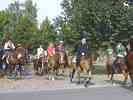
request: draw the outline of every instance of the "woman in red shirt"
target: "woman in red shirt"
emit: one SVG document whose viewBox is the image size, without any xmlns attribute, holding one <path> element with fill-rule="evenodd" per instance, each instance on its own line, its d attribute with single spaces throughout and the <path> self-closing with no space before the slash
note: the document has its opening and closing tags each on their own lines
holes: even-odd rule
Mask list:
<svg viewBox="0 0 133 100">
<path fill-rule="evenodd" d="M 50 43 L 47 49 L 48 54 L 48 58 L 53 57 L 55 53 L 55 48 L 53 43 Z"/>
</svg>

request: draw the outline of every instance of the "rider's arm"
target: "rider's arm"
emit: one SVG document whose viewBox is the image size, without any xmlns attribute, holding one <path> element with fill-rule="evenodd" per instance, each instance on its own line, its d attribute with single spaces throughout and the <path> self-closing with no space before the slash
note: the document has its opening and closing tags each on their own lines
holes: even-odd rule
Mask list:
<svg viewBox="0 0 133 100">
<path fill-rule="evenodd" d="M 15 46 L 12 42 L 12 48 L 15 49 Z"/>
</svg>

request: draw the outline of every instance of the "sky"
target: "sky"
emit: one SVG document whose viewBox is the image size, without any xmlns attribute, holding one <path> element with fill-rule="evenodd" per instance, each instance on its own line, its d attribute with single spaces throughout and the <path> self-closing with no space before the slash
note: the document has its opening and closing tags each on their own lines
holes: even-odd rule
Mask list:
<svg viewBox="0 0 133 100">
<path fill-rule="evenodd" d="M 60 14 L 62 10 L 61 9 L 60 2 L 61 4 L 62 0 L 31 0 L 35 3 L 37 3 L 38 15 L 37 20 L 38 18 L 39 23 L 40 23 L 44 20 L 47 15 L 51 21 L 53 21 L 51 20 Z M 7 8 L 10 3 L 16 1 L 14 0 L 0 0 L 1 1 L 0 4 L 0 10 L 5 10 L 3 9 Z M 26 0 L 17 0 L 20 2 L 24 2 Z"/>
</svg>

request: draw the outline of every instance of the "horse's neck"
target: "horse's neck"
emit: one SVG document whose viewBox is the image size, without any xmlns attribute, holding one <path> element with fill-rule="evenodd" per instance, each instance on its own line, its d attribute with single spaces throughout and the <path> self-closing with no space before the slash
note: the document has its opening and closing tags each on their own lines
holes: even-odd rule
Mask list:
<svg viewBox="0 0 133 100">
<path fill-rule="evenodd" d="M 79 59 L 84 60 L 87 58 L 85 56 L 80 56 L 82 57 Z"/>
<path fill-rule="evenodd" d="M 8 56 L 13 57 L 17 57 L 17 53 L 16 55 L 15 51 L 9 51 Z"/>
</svg>

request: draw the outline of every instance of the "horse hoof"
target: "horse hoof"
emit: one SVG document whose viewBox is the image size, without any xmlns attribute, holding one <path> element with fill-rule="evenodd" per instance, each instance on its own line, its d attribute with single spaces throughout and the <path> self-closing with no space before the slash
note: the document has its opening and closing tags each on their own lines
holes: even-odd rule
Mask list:
<svg viewBox="0 0 133 100">
<path fill-rule="evenodd" d="M 116 86 L 116 84 L 114 83 L 112 83 L 112 86 Z"/>
<path fill-rule="evenodd" d="M 73 81 L 73 79 L 71 77 L 70 80 L 71 84 Z"/>
<path fill-rule="evenodd" d="M 55 79 L 53 76 L 51 80 L 54 81 Z"/>
<path fill-rule="evenodd" d="M 87 88 L 88 88 L 88 84 L 84 84 L 84 87 Z"/>
</svg>

